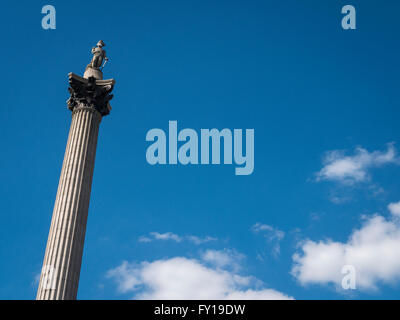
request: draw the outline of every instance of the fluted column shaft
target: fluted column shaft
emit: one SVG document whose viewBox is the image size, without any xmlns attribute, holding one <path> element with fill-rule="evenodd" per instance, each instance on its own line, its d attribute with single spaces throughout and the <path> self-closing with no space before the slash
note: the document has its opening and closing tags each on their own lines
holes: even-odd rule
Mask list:
<svg viewBox="0 0 400 320">
<path fill-rule="evenodd" d="M 77 295 L 88 213 L 97 142 L 99 126 L 102 116 L 95 108 L 82 105 L 73 108 L 71 125 L 58 188 L 51 224 L 39 286 L 36 299 L 53 300 L 67 300 L 76 299 Z"/>
</svg>

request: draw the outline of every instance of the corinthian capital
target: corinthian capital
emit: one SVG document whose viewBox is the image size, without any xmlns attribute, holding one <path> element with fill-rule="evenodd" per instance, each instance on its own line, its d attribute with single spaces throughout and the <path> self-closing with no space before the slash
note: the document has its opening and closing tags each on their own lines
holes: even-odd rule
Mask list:
<svg viewBox="0 0 400 320">
<path fill-rule="evenodd" d="M 111 93 L 115 83 L 115 79 L 103 80 L 97 80 L 93 77 L 83 78 L 73 73 L 69 73 L 69 82 L 70 86 L 68 89 L 70 93 L 70 97 L 67 102 L 68 108 L 72 111 L 80 107 L 92 108 L 98 111 L 103 116 L 109 115 L 111 108 L 109 101 L 114 97 Z"/>
</svg>

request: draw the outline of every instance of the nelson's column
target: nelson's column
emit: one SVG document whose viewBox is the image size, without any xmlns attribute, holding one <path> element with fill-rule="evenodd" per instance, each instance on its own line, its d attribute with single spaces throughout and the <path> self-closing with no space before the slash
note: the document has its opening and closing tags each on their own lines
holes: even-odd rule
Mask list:
<svg viewBox="0 0 400 320">
<path fill-rule="evenodd" d="M 86 68 L 83 78 L 73 73 L 69 73 L 69 86 L 70 97 L 67 103 L 69 108 L 72 112 L 72 119 L 52 218 L 37 295 L 37 300 L 69 300 L 76 299 L 77 295 L 88 213 L 99 126 L 102 118 L 110 113 L 111 107 L 109 103 L 113 96 L 111 92 L 115 83 L 115 79 L 103 80 L 102 70 L 107 60 L 103 41 L 99 41 L 92 51 L 93 57 L 90 63 Z"/>
</svg>

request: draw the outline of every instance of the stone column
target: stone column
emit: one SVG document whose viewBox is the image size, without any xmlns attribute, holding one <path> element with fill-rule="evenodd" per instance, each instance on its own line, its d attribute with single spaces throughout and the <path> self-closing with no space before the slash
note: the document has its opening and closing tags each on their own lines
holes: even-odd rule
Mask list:
<svg viewBox="0 0 400 320">
<path fill-rule="evenodd" d="M 68 101 L 68 106 L 72 113 L 72 120 L 60 178 L 43 265 L 37 296 L 37 300 L 71 300 L 76 299 L 77 295 L 88 213 L 91 189 L 99 127 L 102 117 L 110 113 L 111 108 L 108 101 L 112 98 L 111 92 L 115 82 L 114 80 L 99 80 L 92 76 L 87 79 L 70 73 L 69 77 L 71 97 Z"/>
</svg>

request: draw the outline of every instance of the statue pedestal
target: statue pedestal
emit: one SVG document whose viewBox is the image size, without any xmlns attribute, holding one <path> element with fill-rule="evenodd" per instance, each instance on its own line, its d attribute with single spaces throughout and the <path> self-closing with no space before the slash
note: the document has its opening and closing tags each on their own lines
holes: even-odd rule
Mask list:
<svg viewBox="0 0 400 320">
<path fill-rule="evenodd" d="M 83 78 L 88 79 L 91 77 L 93 77 L 98 80 L 102 80 L 103 78 L 103 73 L 98 69 L 91 68 L 87 68 L 84 73 Z"/>
</svg>

